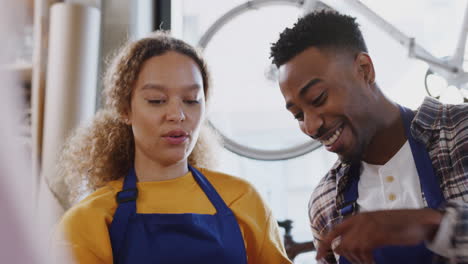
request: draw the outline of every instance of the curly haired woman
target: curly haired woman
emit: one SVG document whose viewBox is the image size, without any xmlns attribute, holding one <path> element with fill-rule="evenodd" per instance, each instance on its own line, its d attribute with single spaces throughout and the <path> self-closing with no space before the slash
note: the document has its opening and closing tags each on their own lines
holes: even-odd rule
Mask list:
<svg viewBox="0 0 468 264">
<path fill-rule="evenodd" d="M 206 169 L 210 157 L 209 146 L 216 141 L 202 128 L 205 118 L 205 105 L 210 91 L 209 76 L 205 63 L 195 49 L 182 41 L 160 32 L 152 36 L 126 45 L 118 54 L 109 68 L 104 81 L 105 107 L 97 113 L 90 127 L 78 130 L 69 140 L 65 147 L 60 163 L 61 171 L 78 194 L 83 182 L 94 192 L 67 211 L 60 224 L 69 247 L 78 263 L 221 263 L 226 264 L 257 263 L 291 263 L 287 258 L 278 233 L 276 222 L 269 209 L 252 186 L 239 178 Z"/>
</svg>

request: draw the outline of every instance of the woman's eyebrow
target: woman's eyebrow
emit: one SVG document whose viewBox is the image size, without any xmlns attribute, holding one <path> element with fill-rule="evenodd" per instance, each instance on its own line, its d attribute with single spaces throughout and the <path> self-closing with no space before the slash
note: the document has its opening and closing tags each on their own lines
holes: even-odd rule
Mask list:
<svg viewBox="0 0 468 264">
<path fill-rule="evenodd" d="M 144 86 L 140 89 L 143 90 L 158 90 L 162 92 L 166 92 L 167 90 L 167 88 L 161 85 L 157 84 L 151 84 L 150 83 L 143 85 Z"/>
</svg>

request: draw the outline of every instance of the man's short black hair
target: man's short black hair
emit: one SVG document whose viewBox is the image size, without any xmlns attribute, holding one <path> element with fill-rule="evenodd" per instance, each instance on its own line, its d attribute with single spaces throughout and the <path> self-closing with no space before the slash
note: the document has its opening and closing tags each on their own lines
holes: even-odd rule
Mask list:
<svg viewBox="0 0 468 264">
<path fill-rule="evenodd" d="M 271 46 L 271 57 L 274 64 L 278 67 L 282 65 L 309 47 L 314 47 L 326 49 L 334 49 L 355 52 L 367 52 L 367 48 L 358 24 L 356 23 L 355 18 L 332 11 L 323 10 L 318 12 L 313 12 L 299 19 L 292 28 L 287 28 L 281 33 L 278 41 Z"/>
</svg>

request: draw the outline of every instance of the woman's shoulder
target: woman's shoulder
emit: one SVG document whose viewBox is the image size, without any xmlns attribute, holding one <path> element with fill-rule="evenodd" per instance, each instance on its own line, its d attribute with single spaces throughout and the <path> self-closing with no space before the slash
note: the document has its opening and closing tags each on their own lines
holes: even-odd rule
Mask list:
<svg viewBox="0 0 468 264">
<path fill-rule="evenodd" d="M 210 181 L 210 183 L 216 187 L 216 185 L 226 186 L 226 185 L 231 187 L 232 188 L 240 190 L 247 191 L 251 189 L 254 189 L 253 185 L 246 180 L 239 177 L 222 172 L 214 170 L 203 168 L 198 168 L 198 170 L 204 174 L 206 178 Z"/>
<path fill-rule="evenodd" d="M 121 187 L 121 182 L 117 181 L 109 183 L 105 186 L 98 189 L 90 194 L 67 210 L 62 218 L 61 222 L 64 227 L 72 225 L 71 226 L 81 225 L 98 220 L 111 221 L 117 206 L 115 196 Z"/>
<path fill-rule="evenodd" d="M 110 263 L 112 260 L 112 252 L 109 239 L 109 226 L 112 221 L 116 207 L 115 194 L 118 190 L 114 188 L 110 183 L 92 193 L 69 209 L 63 216 L 55 232 L 55 244 L 67 247 L 70 250 L 80 263 L 97 263 L 98 258 L 103 263 Z M 93 259 L 93 261 L 88 260 Z"/>
<path fill-rule="evenodd" d="M 213 170 L 203 168 L 199 168 L 199 169 L 213 186 L 216 190 L 223 198 L 227 203 L 240 201 L 244 200 L 252 202 L 257 201 L 263 203 L 263 202 L 258 192 L 254 186 L 246 180 L 239 177 L 235 176 L 225 173 Z"/>
</svg>

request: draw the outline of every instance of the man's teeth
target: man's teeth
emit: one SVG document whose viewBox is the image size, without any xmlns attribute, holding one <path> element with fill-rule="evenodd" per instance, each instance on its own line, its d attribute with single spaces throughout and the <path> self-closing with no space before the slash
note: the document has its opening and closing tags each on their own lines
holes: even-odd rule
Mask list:
<svg viewBox="0 0 468 264">
<path fill-rule="evenodd" d="M 343 129 L 341 126 L 340 128 L 336 130 L 332 136 L 326 140 L 322 140 L 322 143 L 327 146 L 329 146 L 335 143 L 335 142 L 339 137 L 340 136 L 342 131 L 343 131 Z"/>
</svg>

